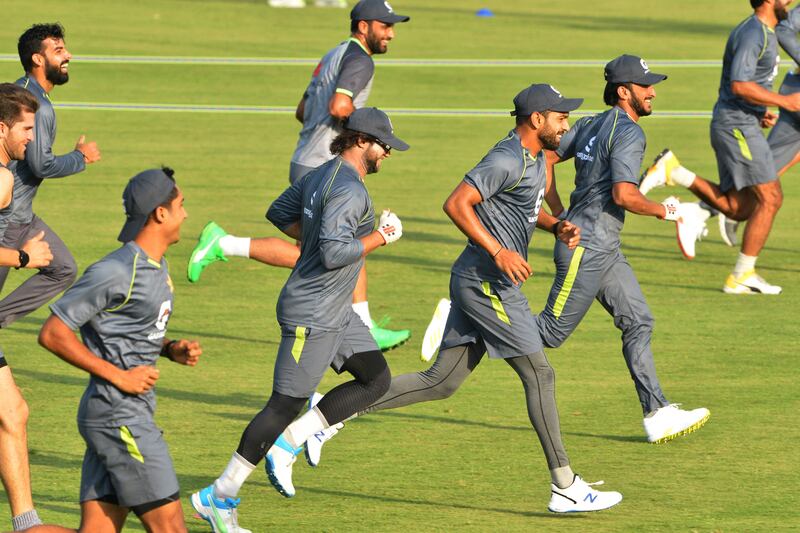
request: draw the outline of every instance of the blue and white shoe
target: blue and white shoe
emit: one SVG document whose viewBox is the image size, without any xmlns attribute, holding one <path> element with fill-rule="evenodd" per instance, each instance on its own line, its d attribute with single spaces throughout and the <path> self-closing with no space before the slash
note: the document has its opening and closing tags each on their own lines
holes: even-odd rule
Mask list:
<svg viewBox="0 0 800 533">
<path fill-rule="evenodd" d="M 600 485 L 604 482 L 587 483 L 579 476 L 575 474 L 572 486 L 562 489 L 551 483 L 551 499 L 548 506 L 548 510 L 555 513 L 592 512 L 607 509 L 616 505 L 622 500 L 622 496 L 619 492 L 613 491 L 602 492 L 594 490 L 592 486 Z"/>
<path fill-rule="evenodd" d="M 338 431 L 344 427 L 344 423 L 341 422 L 320 431 L 311 436 L 305 443 L 305 456 L 308 464 L 313 467 L 317 467 L 321 459 L 321 450 L 323 445 L 330 439 L 338 433 Z M 314 392 L 308 402 L 308 410 L 313 409 L 316 405 L 324 396 L 320 393 Z"/>
<path fill-rule="evenodd" d="M 283 436 L 281 435 L 269 450 L 266 456 L 265 467 L 268 478 L 275 489 L 283 496 L 290 498 L 295 495 L 295 489 L 292 482 L 292 468 L 298 454 L 303 451 L 303 447 L 293 448 Z"/>
<path fill-rule="evenodd" d="M 199 517 L 210 523 L 213 533 L 252 533 L 250 530 L 242 528 L 238 525 L 237 508 L 241 500 L 237 499 L 227 498 L 224 500 L 217 499 L 214 495 L 213 484 L 192 494 L 190 499 L 192 505 Z"/>
</svg>

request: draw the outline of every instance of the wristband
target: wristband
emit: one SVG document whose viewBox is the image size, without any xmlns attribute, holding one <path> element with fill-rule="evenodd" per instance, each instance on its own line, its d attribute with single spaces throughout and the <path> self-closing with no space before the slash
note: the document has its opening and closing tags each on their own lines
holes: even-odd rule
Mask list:
<svg viewBox="0 0 800 533">
<path fill-rule="evenodd" d="M 19 266 L 13 267 L 18 270 L 18 269 L 26 267 L 30 260 L 28 253 L 21 249 L 19 251 L 18 249 L 19 255 Z"/>
<path fill-rule="evenodd" d="M 165 357 L 174 362 L 174 360 L 171 354 L 171 350 L 172 346 L 178 343 L 178 340 L 170 340 L 162 346 L 160 353 L 160 357 Z"/>
<path fill-rule="evenodd" d="M 564 222 L 561 220 L 559 220 L 552 226 L 551 231 L 556 237 L 558 234 L 558 225 L 562 222 Z"/>
</svg>

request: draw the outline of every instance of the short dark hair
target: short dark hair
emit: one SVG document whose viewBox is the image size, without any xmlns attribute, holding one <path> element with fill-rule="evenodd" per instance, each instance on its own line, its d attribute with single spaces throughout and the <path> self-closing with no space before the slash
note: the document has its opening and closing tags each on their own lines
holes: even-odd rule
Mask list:
<svg viewBox="0 0 800 533">
<path fill-rule="evenodd" d="M 23 111 L 34 113 L 39 109 L 39 103 L 35 96 L 27 90 L 13 83 L 0 83 L 0 121 L 6 124 L 9 128 L 14 126 L 20 119 Z"/>
<path fill-rule="evenodd" d="M 20 37 L 18 43 L 18 51 L 20 60 L 26 73 L 31 71 L 34 65 L 32 58 L 33 54 L 42 53 L 42 42 L 48 38 L 59 39 L 64 39 L 65 31 L 63 27 L 59 22 L 54 23 L 36 24 L 25 31 Z"/>
<path fill-rule="evenodd" d="M 750 0 L 750 3 L 753 9 L 755 9 L 759 7 L 763 4 L 765 0 Z"/>
<path fill-rule="evenodd" d="M 531 114 L 527 115 L 516 115 L 516 126 L 520 126 L 524 124 L 528 123 Z M 546 111 L 539 113 L 546 118 L 553 112 L 550 109 Z"/>
<path fill-rule="evenodd" d="M 152 219 L 154 219 L 155 213 L 159 206 L 169 210 L 170 205 L 178 195 L 178 188 L 174 178 L 174 170 L 171 168 L 166 166 L 162 166 L 161 169 L 168 178 L 175 183 L 172 189 L 166 199 L 160 204 L 149 214 L 148 218 L 148 222 Z"/>
<path fill-rule="evenodd" d="M 619 101 L 618 88 L 622 86 L 626 87 L 630 91 L 632 91 L 632 82 L 625 82 L 615 83 L 607 82 L 604 90 L 603 99 L 605 104 L 609 106 L 613 106 L 617 105 Z"/>
<path fill-rule="evenodd" d="M 368 143 L 375 142 L 374 138 L 363 133 L 351 130 L 345 129 L 331 142 L 330 148 L 330 152 L 337 156 L 361 142 L 366 142 Z"/>
</svg>

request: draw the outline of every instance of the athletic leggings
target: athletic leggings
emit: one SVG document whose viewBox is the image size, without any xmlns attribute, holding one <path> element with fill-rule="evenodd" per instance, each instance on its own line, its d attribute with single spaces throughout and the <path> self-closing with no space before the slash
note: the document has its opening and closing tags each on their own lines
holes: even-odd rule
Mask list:
<svg viewBox="0 0 800 533">
<path fill-rule="evenodd" d="M 482 342 L 440 350 L 433 365 L 428 370 L 393 377 L 387 393 L 359 415 L 380 410 L 396 408 L 427 401 L 449 398 L 473 371 L 485 354 L 485 347 Z M 530 420 L 539 438 L 550 470 L 569 465 L 569 460 L 561 439 L 559 418 L 555 398 L 555 373 L 542 351 L 530 355 L 504 359 L 518 374 L 523 384 Z"/>
</svg>

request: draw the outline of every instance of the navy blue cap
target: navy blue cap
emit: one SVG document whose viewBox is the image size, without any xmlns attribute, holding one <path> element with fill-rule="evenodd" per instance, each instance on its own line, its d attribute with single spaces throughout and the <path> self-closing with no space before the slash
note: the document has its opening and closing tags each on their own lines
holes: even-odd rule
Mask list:
<svg viewBox="0 0 800 533">
<path fill-rule="evenodd" d="M 394 149 L 401 151 L 408 150 L 409 145 L 395 136 L 393 132 L 393 126 L 388 116 L 382 111 L 374 107 L 366 107 L 355 110 L 349 117 L 344 125 L 346 129 L 366 134 L 371 136 Z"/>
<path fill-rule="evenodd" d="M 559 91 L 549 84 L 533 84 L 520 92 L 513 100 L 515 109 L 511 113 L 512 116 L 528 116 L 535 112 L 555 111 L 556 112 L 569 112 L 578 108 L 583 102 L 583 98 L 564 98 Z"/>
<path fill-rule="evenodd" d="M 638 85 L 648 86 L 656 84 L 668 78 L 666 75 L 651 72 L 645 60 L 637 56 L 625 54 L 614 59 L 606 64 L 604 74 L 605 80 L 610 83 L 634 83 Z"/>
<path fill-rule="evenodd" d="M 363 20 L 368 21 L 375 20 L 389 24 L 401 23 L 409 21 L 410 17 L 395 14 L 393 9 L 388 1 L 380 0 L 360 0 L 352 9 L 350 15 L 351 20 L 358 21 Z"/>
<path fill-rule="evenodd" d="M 117 239 L 124 243 L 134 240 L 144 226 L 150 214 L 160 205 L 167 201 L 175 186 L 175 181 L 161 169 L 151 169 L 139 173 L 129 180 L 122 197 L 126 215 L 126 221 Z"/>
</svg>

